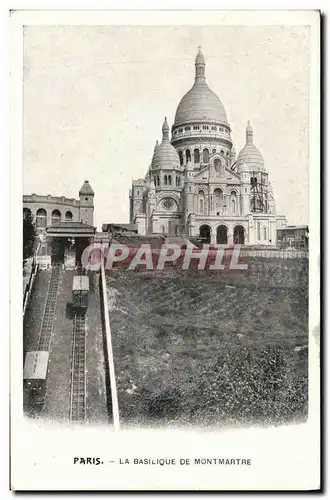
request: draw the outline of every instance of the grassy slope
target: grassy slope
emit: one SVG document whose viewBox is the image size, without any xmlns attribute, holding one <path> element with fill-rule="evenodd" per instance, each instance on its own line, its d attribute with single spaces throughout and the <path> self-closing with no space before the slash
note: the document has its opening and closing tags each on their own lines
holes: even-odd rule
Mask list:
<svg viewBox="0 0 330 500">
<path fill-rule="evenodd" d="M 307 350 L 295 353 L 294 346 L 308 344 L 307 288 L 273 289 L 225 285 L 218 277 L 192 276 L 183 273 L 173 277 L 147 277 L 142 273 L 124 273 L 108 278 L 108 297 L 113 338 L 119 402 L 121 418 L 126 423 L 153 425 L 175 424 L 218 425 L 229 423 L 273 423 L 303 418 L 307 411 Z"/>
</svg>

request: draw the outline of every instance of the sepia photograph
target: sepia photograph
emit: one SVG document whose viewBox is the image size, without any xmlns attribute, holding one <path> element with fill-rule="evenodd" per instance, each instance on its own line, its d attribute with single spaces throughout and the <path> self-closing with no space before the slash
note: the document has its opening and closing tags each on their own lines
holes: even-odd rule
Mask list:
<svg viewBox="0 0 330 500">
<path fill-rule="evenodd" d="M 311 225 L 320 206 L 311 197 L 313 159 L 311 101 L 313 37 L 307 22 L 250 23 L 236 22 L 147 24 L 58 23 L 51 21 L 21 24 L 22 67 L 22 191 L 21 195 L 22 241 L 22 314 L 20 352 L 15 352 L 20 365 L 20 418 L 34 429 L 60 429 L 81 433 L 96 429 L 123 433 L 137 431 L 219 433 L 235 430 L 274 429 L 307 424 L 311 415 L 311 376 L 317 372 L 319 339 L 316 327 L 311 338 L 311 267 L 314 229 Z M 223 458 L 222 464 L 246 466 L 252 462 L 247 458 Z M 96 464 L 94 457 L 78 457 L 72 464 Z M 197 458 L 193 465 L 208 465 L 207 459 Z M 319 25 L 316 12 L 310 23 Z"/>
</svg>

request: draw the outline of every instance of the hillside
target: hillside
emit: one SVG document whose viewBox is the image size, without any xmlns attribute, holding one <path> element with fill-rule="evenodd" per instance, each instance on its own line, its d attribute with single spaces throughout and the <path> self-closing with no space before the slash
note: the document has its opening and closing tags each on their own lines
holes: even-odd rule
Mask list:
<svg viewBox="0 0 330 500">
<path fill-rule="evenodd" d="M 262 424 L 279 423 L 307 418 L 307 348 L 295 351 L 295 347 L 308 346 L 308 304 L 306 275 L 297 273 L 295 280 L 288 280 L 288 266 L 281 270 L 286 287 L 265 282 L 266 271 L 259 276 L 246 273 L 239 278 L 238 274 L 170 272 L 151 274 L 114 270 L 108 273 L 107 285 L 121 421 L 127 424 L 140 425 L 193 425 Z"/>
</svg>

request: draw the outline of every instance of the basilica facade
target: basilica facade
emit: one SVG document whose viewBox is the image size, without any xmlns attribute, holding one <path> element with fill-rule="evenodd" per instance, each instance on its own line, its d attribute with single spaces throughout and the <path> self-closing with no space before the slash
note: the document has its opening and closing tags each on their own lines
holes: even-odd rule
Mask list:
<svg viewBox="0 0 330 500">
<path fill-rule="evenodd" d="M 276 230 L 286 226 L 286 216 L 277 215 L 274 194 L 262 156 L 255 144 L 252 126 L 249 122 L 246 128 L 246 144 L 237 156 L 231 136 L 231 129 L 227 119 L 226 111 L 220 99 L 207 85 L 205 74 L 205 60 L 200 47 L 195 62 L 195 80 L 192 87 L 181 100 L 177 108 L 174 123 L 171 130 L 166 118 L 162 127 L 162 140 L 160 144 L 156 143 L 151 163 L 145 177 L 132 182 L 130 193 L 130 223 L 137 223 L 139 234 L 161 234 L 175 236 L 200 237 L 209 243 L 235 243 L 255 245 L 276 245 Z"/>
</svg>

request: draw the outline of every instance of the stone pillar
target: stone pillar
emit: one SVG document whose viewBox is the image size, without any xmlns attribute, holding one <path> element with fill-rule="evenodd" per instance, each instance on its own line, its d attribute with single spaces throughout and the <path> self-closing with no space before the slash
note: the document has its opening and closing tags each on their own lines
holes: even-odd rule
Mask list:
<svg viewBox="0 0 330 500">
<path fill-rule="evenodd" d="M 217 232 L 216 227 L 211 227 L 210 244 L 215 245 L 216 243 L 216 236 Z"/>
<path fill-rule="evenodd" d="M 250 216 L 249 217 L 248 227 L 249 237 L 249 244 L 255 244 L 256 240 L 256 235 L 255 222 L 252 215 Z"/>
<path fill-rule="evenodd" d="M 209 215 L 213 215 L 214 214 L 213 199 L 213 195 L 209 194 Z"/>
<path fill-rule="evenodd" d="M 227 239 L 228 244 L 233 244 L 233 229 L 231 228 L 228 229 L 227 237 L 228 241 Z"/>
<path fill-rule="evenodd" d="M 241 198 L 240 193 L 237 197 L 236 208 L 236 213 L 239 217 L 241 214 Z"/>
<path fill-rule="evenodd" d="M 276 225 L 275 220 L 271 220 L 270 223 L 269 238 L 271 241 L 270 245 L 276 245 L 277 243 L 277 236 Z"/>
</svg>

